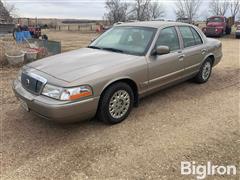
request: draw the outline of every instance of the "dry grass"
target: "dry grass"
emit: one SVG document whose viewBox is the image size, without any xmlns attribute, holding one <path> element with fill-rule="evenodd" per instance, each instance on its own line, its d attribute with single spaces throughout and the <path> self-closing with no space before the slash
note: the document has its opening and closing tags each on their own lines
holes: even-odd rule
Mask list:
<svg viewBox="0 0 240 180">
<path fill-rule="evenodd" d="M 47 31 L 42 32 L 46 34 L 49 36 L 49 39 L 57 41 L 61 41 L 62 47 L 62 52 L 64 52 L 80 48 L 85 47 L 90 43 L 92 39 L 96 38 L 99 35 L 95 33 L 82 33 L 78 32 L 60 31 L 62 32 L 56 31 L 51 31 L 47 30 Z"/>
</svg>

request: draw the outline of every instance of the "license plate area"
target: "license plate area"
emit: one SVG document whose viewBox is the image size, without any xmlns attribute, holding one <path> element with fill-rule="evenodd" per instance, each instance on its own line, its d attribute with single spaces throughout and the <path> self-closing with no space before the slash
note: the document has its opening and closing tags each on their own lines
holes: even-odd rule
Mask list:
<svg viewBox="0 0 240 180">
<path fill-rule="evenodd" d="M 22 108 L 28 112 L 29 112 L 29 109 L 27 104 L 24 100 L 20 99 L 19 100 L 20 103 Z"/>
</svg>

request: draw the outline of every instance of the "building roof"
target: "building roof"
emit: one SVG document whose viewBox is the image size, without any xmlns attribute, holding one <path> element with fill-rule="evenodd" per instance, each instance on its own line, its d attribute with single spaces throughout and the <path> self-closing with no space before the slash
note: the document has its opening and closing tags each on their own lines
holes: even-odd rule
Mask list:
<svg viewBox="0 0 240 180">
<path fill-rule="evenodd" d="M 159 28 L 164 26 L 183 25 L 191 25 L 189 24 L 179 22 L 175 22 L 161 21 L 141 21 L 137 22 L 131 22 L 123 23 L 116 26 L 135 26 L 148 27 Z"/>
</svg>

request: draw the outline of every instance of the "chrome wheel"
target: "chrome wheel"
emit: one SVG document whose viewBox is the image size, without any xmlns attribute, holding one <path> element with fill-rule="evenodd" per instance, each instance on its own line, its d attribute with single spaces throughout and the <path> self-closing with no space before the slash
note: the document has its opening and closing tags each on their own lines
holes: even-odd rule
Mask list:
<svg viewBox="0 0 240 180">
<path fill-rule="evenodd" d="M 128 111 L 130 106 L 131 100 L 130 101 L 130 96 L 128 92 L 124 90 L 120 90 L 116 92 L 115 92 L 111 98 L 109 104 L 109 112 L 112 117 L 116 119 L 122 118 Z"/>
<path fill-rule="evenodd" d="M 202 76 L 203 80 L 207 80 L 209 77 L 211 73 L 211 63 L 210 62 L 206 62 L 203 67 L 202 74 Z"/>
</svg>

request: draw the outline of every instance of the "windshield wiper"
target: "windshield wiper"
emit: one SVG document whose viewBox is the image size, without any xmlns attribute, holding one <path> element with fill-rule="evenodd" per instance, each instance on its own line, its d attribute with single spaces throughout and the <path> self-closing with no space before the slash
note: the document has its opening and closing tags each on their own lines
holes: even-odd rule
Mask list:
<svg viewBox="0 0 240 180">
<path fill-rule="evenodd" d="M 97 49 L 102 49 L 102 48 L 95 46 L 88 46 L 88 48 Z"/>
<path fill-rule="evenodd" d="M 124 53 L 124 51 L 119 49 L 111 48 L 101 48 L 104 50 L 116 52 Z"/>
<path fill-rule="evenodd" d="M 88 46 L 88 48 L 97 49 L 110 51 L 115 52 L 124 53 L 124 51 L 119 49 L 112 48 L 108 47 L 110 48 L 106 47 L 104 48 L 103 46 L 103 48 L 95 46 Z"/>
</svg>

